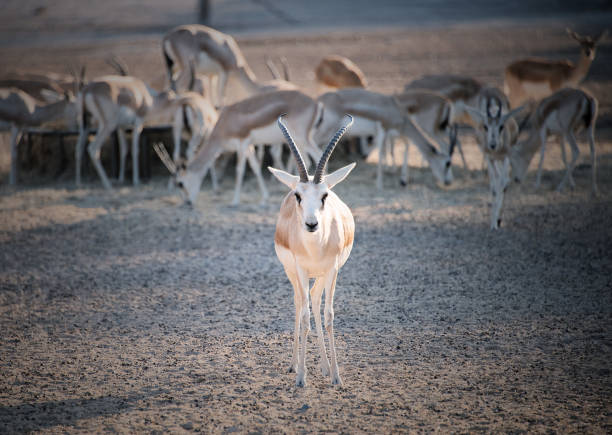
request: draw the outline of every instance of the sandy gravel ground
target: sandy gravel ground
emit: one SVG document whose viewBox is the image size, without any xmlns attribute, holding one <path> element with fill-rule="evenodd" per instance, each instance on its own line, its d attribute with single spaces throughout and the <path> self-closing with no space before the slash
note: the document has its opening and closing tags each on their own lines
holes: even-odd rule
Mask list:
<svg viewBox="0 0 612 435">
<path fill-rule="evenodd" d="M 479 171 L 480 157 L 474 143 L 466 139 L 470 170 L 455 169 L 456 183 L 445 189 L 435 186 L 431 173 L 413 152 L 411 184 L 402 189 L 395 174 L 386 173 L 384 193 L 374 189 L 375 165 L 360 161 L 355 172 L 335 190 L 353 210 L 357 228 L 354 249 L 339 277 L 335 303 L 337 348 L 344 388 L 334 388 L 319 372 L 314 330 L 309 339 L 307 388 L 296 389 L 294 374 L 288 374 L 293 324 L 293 293 L 273 250 L 274 226 L 284 187 L 269 179 L 272 196 L 267 206 L 260 206 L 255 180 L 247 178 L 242 206 L 230 207 L 234 179 L 228 174 L 218 195 L 206 183 L 194 210 L 182 207 L 159 170 L 151 181 L 138 188 L 117 185 L 113 192 L 104 192 L 94 178 L 84 189 L 74 189 L 70 172 L 59 179 L 31 178 L 17 189 L 0 186 L 0 433 L 44 432 L 51 433 L 131 432 L 284 433 L 510 432 L 612 433 L 612 132 L 607 127 L 612 105 L 612 44 L 607 41 L 600 50 L 585 86 L 601 98 L 602 126 L 597 136 L 599 198 L 589 196 L 591 170 L 583 140 L 581 162 L 575 172 L 577 189 L 559 194 L 553 190 L 562 176 L 558 147 L 550 143 L 542 187 L 535 191 L 533 170 L 526 184 L 509 189 L 501 231 L 488 231 L 488 183 Z M 576 47 L 562 32 L 564 22 L 538 25 L 458 26 L 446 29 L 343 31 L 321 35 L 240 37 L 239 41 L 258 75 L 266 77 L 262 56 L 271 49 L 289 59 L 296 82 L 311 89 L 311 65 L 324 53 L 342 52 L 362 66 L 376 90 L 392 91 L 419 74 L 443 71 L 467 73 L 499 86 L 504 63 L 525 53 L 575 57 Z M 157 36 L 32 48 L 32 56 L 19 56 L 19 48 L 10 44 L 1 49 L 10 66 L 60 71 L 74 54 L 95 73 L 108 72 L 103 61 L 112 51 L 126 57 L 133 72 L 161 85 L 162 72 Z M 331 165 L 338 168 L 346 157 L 338 153 Z"/>
</svg>

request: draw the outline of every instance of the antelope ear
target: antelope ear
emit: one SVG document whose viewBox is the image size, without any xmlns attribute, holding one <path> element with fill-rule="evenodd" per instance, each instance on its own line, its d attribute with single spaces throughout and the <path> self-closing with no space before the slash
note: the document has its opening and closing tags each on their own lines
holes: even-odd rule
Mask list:
<svg viewBox="0 0 612 435">
<path fill-rule="evenodd" d="M 295 189 L 300 179 L 299 176 L 296 176 L 282 170 L 276 169 L 268 166 L 268 169 L 279 181 L 287 186 L 291 189 Z"/>
<path fill-rule="evenodd" d="M 342 181 L 346 178 L 356 165 L 356 163 L 352 163 L 343 167 L 324 177 L 324 181 L 329 189 L 333 188 L 337 184 Z"/>
</svg>

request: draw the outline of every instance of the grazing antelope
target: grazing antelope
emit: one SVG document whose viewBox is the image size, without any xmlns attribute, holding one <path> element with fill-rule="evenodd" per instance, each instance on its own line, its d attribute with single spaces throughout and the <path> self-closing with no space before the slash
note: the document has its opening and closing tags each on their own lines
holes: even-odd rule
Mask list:
<svg viewBox="0 0 612 435">
<path fill-rule="evenodd" d="M 500 106 L 504 113 L 508 111 L 510 106 L 506 95 L 497 88 L 485 86 L 471 77 L 451 74 L 443 74 L 441 75 L 429 75 L 413 81 L 405 86 L 405 91 L 417 89 L 424 89 L 440 93 L 451 101 L 454 106 L 452 124 L 466 124 L 472 127 L 477 131 L 481 126 L 481 121 L 479 117 L 472 117 L 470 112 L 465 107 L 471 107 L 479 111 L 497 110 Z M 457 146 L 465 170 L 467 165 L 460 142 L 457 140 Z M 478 133 L 475 140 L 480 140 Z M 483 143 L 479 143 L 482 149 Z"/>
<path fill-rule="evenodd" d="M 74 101 L 67 95 L 59 101 L 52 103 L 47 103 L 39 101 L 20 89 L 12 88 L 0 88 L 0 120 L 11 125 L 11 166 L 9 183 L 14 186 L 17 182 L 17 172 L 18 164 L 17 160 L 18 146 L 23 130 L 28 127 L 34 127 L 43 125 L 64 128 L 74 128 L 76 123 L 76 107 Z"/>
<path fill-rule="evenodd" d="M 448 185 L 452 182 L 452 172 L 450 166 L 450 153 L 439 152 L 432 144 L 421 128 L 416 126 L 412 119 L 415 99 L 406 97 L 404 103 L 396 97 L 356 88 L 326 93 L 319 97 L 318 101 L 322 103 L 324 107 L 322 120 L 317 129 L 317 142 L 327 135 L 327 138 L 333 131 L 333 126 L 338 125 L 345 113 L 351 113 L 354 117 L 354 125 L 351 132 L 359 137 L 374 133 L 374 143 L 379 152 L 379 159 L 377 173 L 377 185 L 378 189 L 383 189 L 382 170 L 384 151 L 384 146 L 391 136 L 402 136 L 412 140 L 428 162 L 436 179 L 441 183 Z"/>
<path fill-rule="evenodd" d="M 569 87 L 576 87 L 584 80 L 595 57 L 595 47 L 606 35 L 608 31 L 603 31 L 597 37 L 582 36 L 566 28 L 569 36 L 580 44 L 581 55 L 577 65 L 568 60 L 555 60 L 532 58 L 516 61 L 507 66 L 505 70 L 505 80 L 504 89 L 510 100 L 511 107 L 515 107 L 530 99 L 539 100 L 562 88 Z"/>
<path fill-rule="evenodd" d="M 262 194 L 262 203 L 268 199 L 268 192 L 261 174 L 261 165 L 254 153 L 253 145 L 264 143 L 282 143 L 286 139 L 276 127 L 276 119 L 282 114 L 287 114 L 291 126 L 303 149 L 313 160 L 318 161 L 321 153 L 312 137 L 314 126 L 321 115 L 322 107 L 309 97 L 298 91 L 278 91 L 257 95 L 223 108 L 210 135 L 200 148 L 192 160 L 182 169 L 166 165 L 175 178 L 176 186 L 180 189 L 181 195 L 188 204 L 194 204 L 199 193 L 202 180 L 220 154 L 230 152 L 236 152 L 238 156 L 236 168 L 236 183 L 232 205 L 239 204 L 246 160 L 255 174 Z M 168 160 L 160 155 L 163 161 Z"/>
<path fill-rule="evenodd" d="M 35 99 L 45 103 L 54 103 L 62 100 L 66 96 L 71 99 L 78 91 L 78 85 L 84 81 L 85 68 L 82 68 L 78 78 L 75 72 L 71 77 L 63 75 L 51 73 L 46 74 L 24 73 L 12 73 L 0 79 L 0 88 L 14 88 L 19 89 Z"/>
<path fill-rule="evenodd" d="M 349 88 L 367 88 L 367 82 L 365 76 L 359 67 L 346 57 L 337 55 L 330 55 L 323 58 L 319 63 L 315 69 L 315 78 L 317 85 L 321 92 L 320 93 L 338 89 Z"/>
<path fill-rule="evenodd" d="M 579 156 L 579 150 L 575 136 L 582 128 L 586 129 L 590 148 L 592 172 L 592 191 L 595 196 L 598 192 L 596 182 L 596 160 L 594 132 L 598 109 L 598 103 L 595 98 L 583 90 L 570 88 L 560 90 L 541 100 L 531 115 L 531 125 L 528 138 L 518 143 L 513 149 L 511 160 L 513 176 L 516 182 L 521 182 L 526 175 L 530 162 L 537 151 L 541 152 L 536 184 L 536 188 L 540 184 L 542 167 L 545 151 L 546 142 L 549 135 L 555 134 L 560 136 L 561 154 L 566 170 L 565 175 L 556 190 L 562 190 L 568 181 L 571 187 L 575 186 L 572 173 Z M 569 142 L 572 153 L 572 158 L 568 166 L 565 154 L 565 139 Z"/>
<path fill-rule="evenodd" d="M 476 118 L 480 120 L 481 126 L 479 130 L 483 138 L 479 141 L 488 170 L 492 203 L 490 226 L 492 230 L 500 228 L 504 196 L 509 182 L 510 164 L 512 149 L 518 138 L 519 131 L 518 126 L 513 117 L 524 108 L 520 107 L 502 115 L 500 106 L 496 111 L 480 111 L 468 106 L 465 108 Z"/>
<path fill-rule="evenodd" d="M 88 153 L 105 188 L 110 189 L 111 185 L 100 161 L 100 151 L 102 146 L 111 133 L 117 130 L 119 139 L 120 151 L 120 162 L 119 181 L 124 181 L 125 161 L 127 153 L 127 144 L 124 131 L 127 127 L 132 129 L 133 185 L 139 184 L 138 164 L 139 140 L 144 124 L 157 117 L 169 119 L 181 105 L 181 100 L 171 91 L 157 93 L 149 88 L 142 80 L 131 76 L 121 76 L 109 75 L 97 79 L 85 85 L 79 94 L 77 103 L 79 128 L 79 137 L 75 148 L 76 159 L 76 184 L 80 185 L 82 153 L 88 138 L 88 133 L 84 117 L 86 112 L 90 113 L 97 124 L 97 133 L 93 141 L 88 146 Z"/>
<path fill-rule="evenodd" d="M 173 29 L 164 36 L 162 46 L 170 83 L 172 89 L 177 90 L 185 89 L 189 78 L 189 64 L 193 63 L 197 75 L 203 75 L 209 77 L 211 84 L 211 100 L 216 107 L 224 106 L 225 101 L 226 85 L 242 89 L 241 97 L 249 96 L 259 93 L 280 90 L 296 89 L 296 86 L 283 80 L 275 80 L 259 83 L 234 38 L 217 30 L 201 25 L 183 25 Z"/>
<path fill-rule="evenodd" d="M 299 177 L 269 166 L 269 169 L 276 178 L 291 189 L 282 202 L 276 227 L 274 242 L 276 253 L 294 289 L 295 315 L 294 341 L 290 371 L 297 371 L 296 385 L 303 388 L 306 383 L 306 368 L 305 363 L 307 339 L 310 327 L 309 293 L 312 301 L 321 359 L 321 369 L 325 377 L 331 372 L 331 382 L 335 385 L 342 385 L 337 362 L 333 330 L 334 313 L 333 302 L 338 272 L 347 260 L 352 249 L 354 237 L 354 220 L 350 209 L 331 189 L 345 178 L 355 166 L 355 162 L 325 176 L 325 167 L 336 145 L 346 130 L 353 122 L 349 114 L 349 120 L 336 132 L 319 161 L 313 177 L 309 176 L 301 155 L 281 117 L 278 118 L 278 124 L 286 138 L 297 165 Z M 331 363 L 327 358 L 321 322 L 321 297 L 325 289 L 325 325 L 328 335 Z M 315 278 L 314 286 L 309 289 L 310 278 Z"/>
</svg>

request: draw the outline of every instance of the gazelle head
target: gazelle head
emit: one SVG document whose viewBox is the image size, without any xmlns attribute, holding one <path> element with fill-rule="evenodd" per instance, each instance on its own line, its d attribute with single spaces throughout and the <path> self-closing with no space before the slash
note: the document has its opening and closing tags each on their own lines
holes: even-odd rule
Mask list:
<svg viewBox="0 0 612 435">
<path fill-rule="evenodd" d="M 175 163 L 170 156 L 164 146 L 160 143 L 154 144 L 154 149 L 160 158 L 165 167 L 169 170 L 173 177 L 175 187 L 177 188 L 182 199 L 188 205 L 192 205 L 195 203 L 200 190 L 200 186 L 202 181 L 201 177 L 197 173 L 187 171 L 187 162 L 182 159 Z"/>
<path fill-rule="evenodd" d="M 588 36 L 582 36 L 568 28 L 566 30 L 569 36 L 574 39 L 580 44 L 581 50 L 584 56 L 592 60 L 595 58 L 595 47 L 598 42 L 604 38 L 607 34 L 607 30 L 602 31 L 599 35 L 595 37 Z"/>
<path fill-rule="evenodd" d="M 501 151 L 501 149 L 504 145 L 504 140 L 503 136 L 506 122 L 512 117 L 524 109 L 524 106 L 519 107 L 512 110 L 501 116 L 501 107 L 497 110 L 493 112 L 487 107 L 487 113 L 484 113 L 469 106 L 466 106 L 467 111 L 480 121 L 480 133 L 483 137 L 485 150 L 495 153 Z"/>
<path fill-rule="evenodd" d="M 281 170 L 270 167 L 268 168 L 276 178 L 291 189 L 295 199 L 296 208 L 303 228 L 306 232 L 314 233 L 320 228 L 326 211 L 326 201 L 331 189 L 345 178 L 355 166 L 354 162 L 328 175 L 324 175 L 326 165 L 335 147 L 342 136 L 354 120 L 351 116 L 347 115 L 349 119 L 336 133 L 325 150 L 316 168 L 314 176 L 309 176 L 303 159 L 289 132 L 283 122 L 281 114 L 278 120 L 278 124 L 288 143 L 297 164 L 299 176 L 293 175 Z"/>
</svg>

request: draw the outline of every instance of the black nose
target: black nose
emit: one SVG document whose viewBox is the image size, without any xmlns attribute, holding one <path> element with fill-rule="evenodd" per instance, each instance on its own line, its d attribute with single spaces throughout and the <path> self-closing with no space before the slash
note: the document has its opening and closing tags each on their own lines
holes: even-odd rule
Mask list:
<svg viewBox="0 0 612 435">
<path fill-rule="evenodd" d="M 494 143 L 490 144 L 490 148 L 491 150 L 495 150 L 496 149 L 496 145 L 497 144 Z"/>
<path fill-rule="evenodd" d="M 514 177 L 514 181 L 517 183 L 520 183 L 520 179 L 518 177 Z"/>
<path fill-rule="evenodd" d="M 316 230 L 318 223 L 312 223 L 314 224 L 308 223 L 306 223 L 306 226 L 309 232 L 314 232 Z"/>
<path fill-rule="evenodd" d="M 446 181 L 445 179 L 444 184 L 447 186 L 451 185 L 451 181 L 447 180 Z"/>
<path fill-rule="evenodd" d="M 192 201 L 188 199 L 185 201 L 185 205 L 189 207 L 192 207 L 193 205 Z"/>
</svg>

